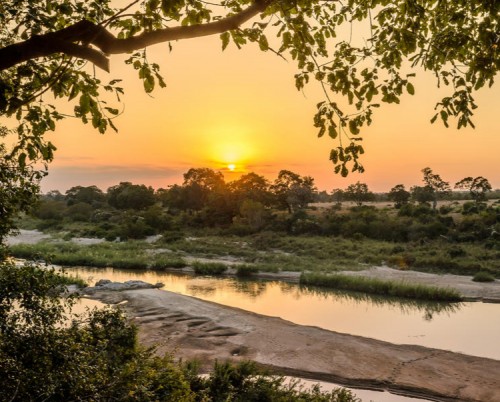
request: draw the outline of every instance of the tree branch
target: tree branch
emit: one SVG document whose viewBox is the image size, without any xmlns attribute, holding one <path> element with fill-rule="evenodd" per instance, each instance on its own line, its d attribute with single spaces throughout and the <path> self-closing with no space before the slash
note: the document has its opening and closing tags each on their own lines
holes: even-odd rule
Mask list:
<svg viewBox="0 0 500 402">
<path fill-rule="evenodd" d="M 86 20 L 81 21 L 59 31 L 35 36 L 25 41 L 8 46 L 0 50 L 0 71 L 4 70 L 26 61 L 59 53 L 87 60 L 109 72 L 109 58 L 105 55 L 114 54 L 121 54 L 144 48 L 156 44 L 176 40 L 194 38 L 212 35 L 235 29 L 264 10 L 274 0 L 257 0 L 251 6 L 238 13 L 210 23 L 188 26 L 180 26 L 155 30 L 124 39 L 118 39 L 105 28 Z M 96 46 L 98 50 L 88 46 Z"/>
</svg>

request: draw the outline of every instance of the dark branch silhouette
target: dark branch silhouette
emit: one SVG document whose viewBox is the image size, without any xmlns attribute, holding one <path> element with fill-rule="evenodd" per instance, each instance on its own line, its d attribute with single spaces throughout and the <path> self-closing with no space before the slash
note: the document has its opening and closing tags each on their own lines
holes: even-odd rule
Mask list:
<svg viewBox="0 0 500 402">
<path fill-rule="evenodd" d="M 117 38 L 105 28 L 87 20 L 83 20 L 58 31 L 35 36 L 25 41 L 10 45 L 0 49 L 0 71 L 4 70 L 26 61 L 59 53 L 87 60 L 104 70 L 109 71 L 109 54 L 121 54 L 144 48 L 156 44 L 176 40 L 194 38 L 212 35 L 236 29 L 244 23 L 264 10 L 270 4 L 272 0 L 258 0 L 241 12 L 216 21 L 204 24 L 188 26 L 180 26 L 155 30 L 127 38 L 121 39 Z"/>
</svg>

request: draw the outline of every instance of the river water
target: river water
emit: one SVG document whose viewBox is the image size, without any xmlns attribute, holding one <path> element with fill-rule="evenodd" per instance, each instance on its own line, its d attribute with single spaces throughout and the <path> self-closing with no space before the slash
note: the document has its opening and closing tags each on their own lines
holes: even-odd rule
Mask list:
<svg viewBox="0 0 500 402">
<path fill-rule="evenodd" d="M 414 344 L 500 360 L 500 347 L 498 341 L 500 337 L 500 304 L 490 304 L 477 302 L 455 303 L 425 303 L 378 297 L 301 286 L 277 281 L 245 280 L 229 277 L 206 277 L 150 271 L 79 267 L 66 269 L 66 273 L 80 277 L 92 285 L 100 279 L 109 279 L 113 281 L 141 280 L 151 283 L 161 282 L 165 285 L 163 289 L 269 316 L 276 316 L 298 324 L 315 326 L 334 331 L 373 338 L 399 344 Z M 391 394 L 387 392 L 353 389 L 354 394 L 365 402 L 420 402 L 425 400 Z M 101 303 L 91 300 L 83 300 L 81 307 L 96 306 Z M 333 389 L 339 385 L 322 382 L 321 387 L 325 390 Z M 319 382 L 304 380 L 305 386 Z"/>
<path fill-rule="evenodd" d="M 226 277 L 220 278 L 183 275 L 151 271 L 81 268 L 66 269 L 72 275 L 77 275 L 93 284 L 98 280 L 103 278 L 122 282 L 128 280 L 137 279 L 152 283 L 161 282 L 166 285 L 163 289 L 269 316 L 276 316 L 298 324 L 315 326 L 334 331 L 373 338 L 398 344 L 414 344 L 500 360 L 500 304 L 493 304 L 477 302 L 453 303 L 420 303 L 398 299 L 374 297 L 302 286 L 275 281 L 242 280 Z"/>
</svg>

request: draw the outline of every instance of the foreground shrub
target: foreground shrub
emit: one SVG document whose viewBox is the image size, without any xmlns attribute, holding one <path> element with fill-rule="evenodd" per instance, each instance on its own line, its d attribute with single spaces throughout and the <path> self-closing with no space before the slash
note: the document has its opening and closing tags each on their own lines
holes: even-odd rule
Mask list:
<svg viewBox="0 0 500 402">
<path fill-rule="evenodd" d="M 490 273 L 486 271 L 479 271 L 473 276 L 472 280 L 476 282 L 491 282 L 495 281 L 495 280 L 494 276 Z"/>
<path fill-rule="evenodd" d="M 244 362 L 237 365 L 233 365 L 227 363 L 215 363 L 214 369 L 208 378 L 197 380 L 199 387 L 207 397 L 206 401 L 248 402 L 252 401 L 299 402 L 362 402 L 348 390 L 339 388 L 329 392 L 321 392 L 318 385 L 308 390 L 301 389 L 300 382 L 288 384 L 283 376 L 271 376 L 263 375 L 251 362 Z"/>
<path fill-rule="evenodd" d="M 47 401 L 92 400 L 96 401 L 115 400 L 127 401 L 132 400 L 193 400 L 189 384 L 183 377 L 182 371 L 169 356 L 164 358 L 154 357 L 151 349 L 137 347 L 136 328 L 116 309 L 95 310 L 68 323 L 67 312 L 74 302 L 74 297 L 61 298 L 58 289 L 67 281 L 50 269 L 40 269 L 32 265 L 19 267 L 3 262 L 0 266 L 0 352 L 0 401 L 25 401 L 42 400 Z"/>
<path fill-rule="evenodd" d="M 306 273 L 302 273 L 300 280 L 300 284 L 307 285 L 321 286 L 343 290 L 348 290 L 390 296 L 415 299 L 441 301 L 459 301 L 462 299 L 459 293 L 453 289 L 428 286 L 403 282 L 389 281 L 372 278 L 336 274 Z"/>
<path fill-rule="evenodd" d="M 228 363 L 216 364 L 212 373 L 207 377 L 200 377 L 193 364 L 182 365 L 175 363 L 170 355 L 155 356 L 155 349 L 138 347 L 136 329 L 118 309 L 109 308 L 93 311 L 75 318 L 68 324 L 67 312 L 74 302 L 74 297 L 61 298 L 58 289 L 67 280 L 48 269 L 40 269 L 32 264 L 19 267 L 4 261 L 0 263 L 0 402 L 45 401 L 49 402 L 72 401 L 131 401 L 220 402 L 274 401 L 305 402 L 360 402 L 350 391 L 339 389 L 324 394 L 316 387 L 305 391 L 293 384 L 287 386 L 283 377 L 262 375 L 251 363 L 244 363 L 234 366 Z"/>
</svg>

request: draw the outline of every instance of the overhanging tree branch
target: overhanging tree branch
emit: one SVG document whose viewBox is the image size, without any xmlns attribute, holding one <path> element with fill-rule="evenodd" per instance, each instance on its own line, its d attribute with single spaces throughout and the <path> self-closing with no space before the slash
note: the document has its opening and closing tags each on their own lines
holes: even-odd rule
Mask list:
<svg viewBox="0 0 500 402">
<path fill-rule="evenodd" d="M 237 28 L 244 23 L 264 10 L 273 0 L 258 0 L 241 12 L 216 21 L 205 24 L 165 28 L 122 39 L 117 38 L 105 28 L 87 20 L 83 20 L 59 31 L 35 36 L 25 41 L 10 45 L 0 50 L 0 71 L 7 69 L 23 62 L 41 57 L 49 56 L 55 53 L 62 53 L 75 57 L 87 60 L 109 72 L 109 61 L 107 54 L 121 54 L 144 48 L 156 44 L 176 40 L 194 38 L 222 33 Z M 94 45 L 97 49 L 89 47 Z"/>
</svg>

